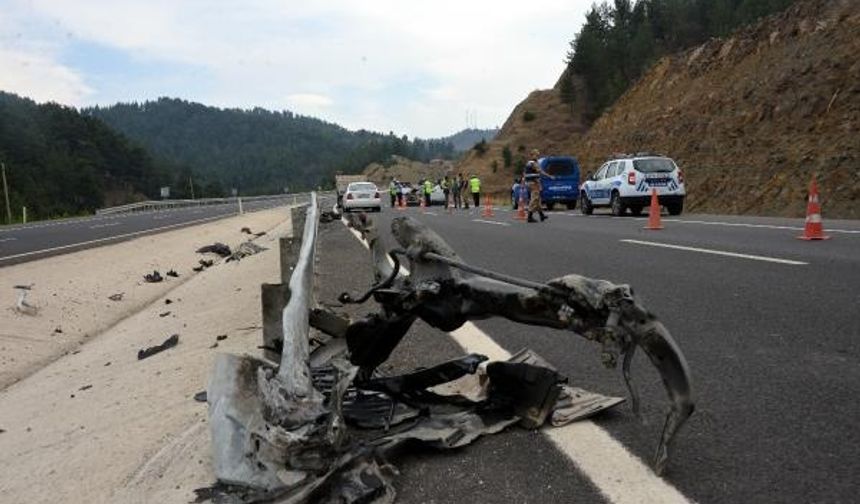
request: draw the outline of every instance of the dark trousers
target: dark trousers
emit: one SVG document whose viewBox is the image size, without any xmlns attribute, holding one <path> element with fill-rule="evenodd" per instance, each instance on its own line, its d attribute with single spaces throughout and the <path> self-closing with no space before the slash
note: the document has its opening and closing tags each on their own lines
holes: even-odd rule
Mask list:
<svg viewBox="0 0 860 504">
<path fill-rule="evenodd" d="M 474 203 L 474 205 L 476 208 L 480 206 L 480 193 L 478 192 L 473 192 L 472 195 Z"/>
<path fill-rule="evenodd" d="M 391 207 L 394 207 L 395 205 L 396 199 L 396 195 L 394 194 L 390 194 L 390 199 Z"/>
<path fill-rule="evenodd" d="M 461 204 L 460 193 L 459 191 L 456 191 L 452 193 L 453 197 L 454 208 L 461 208 Z"/>
<path fill-rule="evenodd" d="M 426 207 L 430 207 L 431 205 L 431 197 L 430 193 L 425 193 L 425 205 Z"/>
</svg>

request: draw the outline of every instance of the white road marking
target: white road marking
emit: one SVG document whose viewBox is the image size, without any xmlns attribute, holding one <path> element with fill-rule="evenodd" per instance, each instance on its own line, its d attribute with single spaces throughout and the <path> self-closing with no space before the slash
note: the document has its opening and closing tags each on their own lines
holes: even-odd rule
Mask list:
<svg viewBox="0 0 860 504">
<path fill-rule="evenodd" d="M 0 239 L 0 243 L 4 242 L 13 241 L 17 240 L 18 239 L 14 237 L 10 237 L 8 238 L 4 238 Z"/>
<path fill-rule="evenodd" d="M 428 215 L 436 216 L 439 215 L 435 212 L 428 211 L 424 211 L 423 214 Z"/>
<path fill-rule="evenodd" d="M 790 265 L 807 265 L 810 263 L 799 261 L 763 256 L 723 251 L 662 243 L 628 239 L 622 239 L 621 242 L 642 245 L 665 248 L 687 251 L 746 259 Z"/>
<path fill-rule="evenodd" d="M 472 219 L 473 222 L 498 225 L 504 226 L 508 226 L 511 224 L 504 222 L 493 221 L 481 219 Z"/>
<path fill-rule="evenodd" d="M 620 504 L 639 504 L 645 502 L 674 503 L 692 503 L 669 483 L 656 475 L 653 471 L 602 428 L 589 420 L 583 420 L 561 427 L 545 428 L 540 431 L 586 475 L 608 501 Z M 491 360 L 506 360 L 512 355 L 471 322 L 467 322 L 462 326 L 449 334 L 465 352 L 485 354 Z M 348 230 L 367 248 L 367 243 L 362 238 L 360 233 L 347 226 Z"/>
<path fill-rule="evenodd" d="M 676 222 L 686 224 L 717 225 L 721 226 L 736 227 L 758 228 L 782 230 L 796 230 L 801 231 L 805 228 L 802 226 L 788 226 L 731 222 L 713 221 L 689 220 L 666 218 L 668 219 L 662 219 L 667 222 Z M 833 229 L 825 226 L 825 232 L 829 232 L 847 234 L 860 234 L 860 230 Z"/>
<path fill-rule="evenodd" d="M 90 229 L 96 229 L 110 227 L 116 226 L 121 224 L 118 222 L 113 222 L 111 223 L 99 224 L 91 226 L 90 225 Z"/>
<path fill-rule="evenodd" d="M 88 245 L 105 242 L 147 234 L 187 225 L 209 221 L 225 217 L 223 214 L 214 216 L 171 225 L 108 237 L 65 245 L 1 257 L 0 261 L 2 261 L 62 250 Z"/>
</svg>

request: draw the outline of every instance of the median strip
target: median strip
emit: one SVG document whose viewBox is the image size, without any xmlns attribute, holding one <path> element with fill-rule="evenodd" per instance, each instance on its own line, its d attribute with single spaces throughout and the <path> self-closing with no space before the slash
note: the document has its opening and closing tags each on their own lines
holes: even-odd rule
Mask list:
<svg viewBox="0 0 860 504">
<path fill-rule="evenodd" d="M 685 246 L 656 242 L 645 241 L 629 239 L 622 239 L 620 242 L 641 245 L 687 251 L 715 255 L 754 260 L 789 265 L 808 265 L 809 263 L 800 261 L 748 254 Z"/>
</svg>

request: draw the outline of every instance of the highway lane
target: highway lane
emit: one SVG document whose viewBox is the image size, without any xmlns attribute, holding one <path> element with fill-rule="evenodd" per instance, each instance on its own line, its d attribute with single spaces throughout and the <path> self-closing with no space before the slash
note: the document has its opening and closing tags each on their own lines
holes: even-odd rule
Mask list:
<svg viewBox="0 0 860 504">
<path fill-rule="evenodd" d="M 434 228 L 469 262 L 538 281 L 573 272 L 632 285 L 645 304 L 659 316 L 680 342 L 693 372 L 698 409 L 678 441 L 667 479 L 689 498 L 701 502 L 843 502 L 856 500 L 855 475 L 860 473 L 857 451 L 860 439 L 854 421 L 860 411 L 856 398 L 860 392 L 860 254 L 860 223 L 853 221 L 825 221 L 825 228 L 839 229 L 830 241 L 810 243 L 795 239 L 803 220 L 684 215 L 681 222 L 666 219 L 664 231 L 643 231 L 644 219 L 585 216 L 570 212 L 554 212 L 543 225 L 514 222 L 510 212 L 497 211 L 495 217 L 482 217 L 477 211 L 448 214 L 437 208 L 423 215 L 417 208 L 403 212 L 387 210 L 380 217 L 384 229 L 393 215 L 413 215 Z M 555 331 L 491 320 L 476 324 L 510 352 L 529 345 L 581 385 L 608 393 L 625 394 L 619 371 L 605 371 L 599 363 L 599 349 L 587 341 Z M 626 409 L 601 417 L 598 422 L 635 455 L 649 462 L 655 447 L 665 401 L 658 377 L 641 357 L 634 364 L 648 426 L 640 426 Z M 806 264 L 791 264 L 642 245 L 621 240 L 637 240 L 787 260 Z"/>
<path fill-rule="evenodd" d="M 157 211 L 35 222 L 30 224 L 5 227 L 0 227 L 0 267 L 17 263 L 115 242 L 146 234 L 159 232 L 236 215 L 238 211 L 238 204 L 223 204 L 169 209 Z M 294 199 L 289 195 L 282 199 L 243 202 L 243 211 L 257 211 L 291 203 Z"/>
</svg>

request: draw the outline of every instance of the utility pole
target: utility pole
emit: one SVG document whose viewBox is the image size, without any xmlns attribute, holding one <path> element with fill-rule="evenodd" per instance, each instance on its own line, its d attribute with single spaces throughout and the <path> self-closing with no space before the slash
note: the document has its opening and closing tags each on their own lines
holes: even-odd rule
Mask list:
<svg viewBox="0 0 860 504">
<path fill-rule="evenodd" d="M 194 200 L 195 198 L 194 189 L 193 180 L 191 176 L 189 176 L 189 181 L 191 193 L 191 199 Z"/>
<path fill-rule="evenodd" d="M 0 162 L 0 171 L 2 171 L 2 178 L 4 190 L 7 218 L 7 224 L 11 224 L 11 211 L 9 197 L 8 187 L 5 168 L 5 163 Z"/>
</svg>

